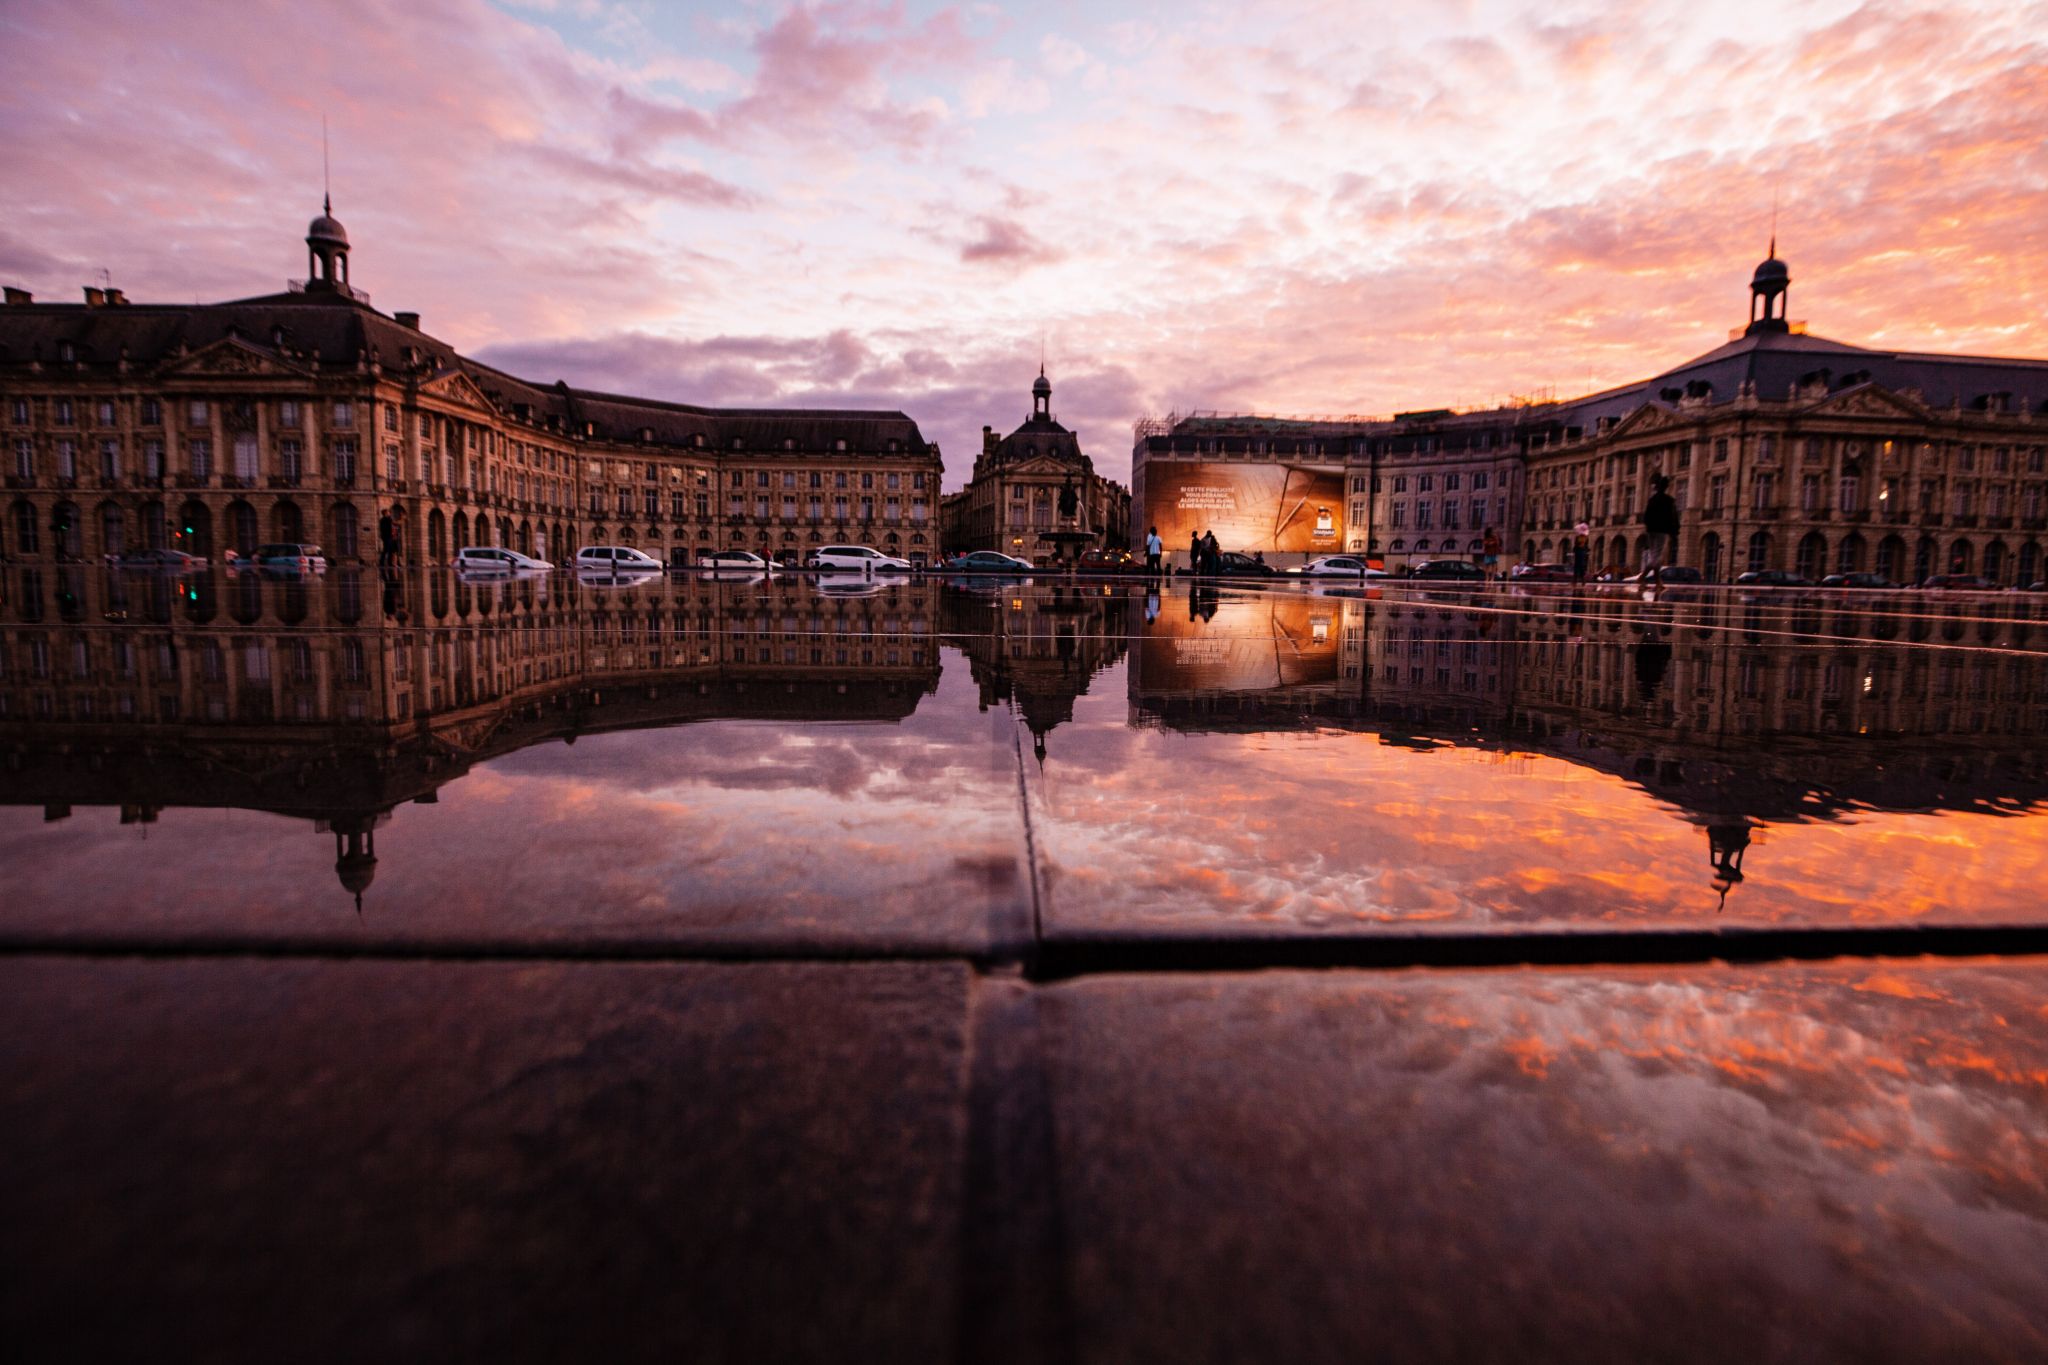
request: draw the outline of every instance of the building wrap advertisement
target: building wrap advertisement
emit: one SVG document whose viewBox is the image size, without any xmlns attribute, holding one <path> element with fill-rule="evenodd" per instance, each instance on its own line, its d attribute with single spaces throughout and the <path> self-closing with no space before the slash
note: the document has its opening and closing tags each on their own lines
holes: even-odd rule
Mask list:
<svg viewBox="0 0 2048 1365">
<path fill-rule="evenodd" d="M 1191 536 L 1213 531 L 1224 551 L 1324 554 L 1339 551 L 1343 544 L 1344 478 L 1339 471 L 1275 464 L 1200 464 L 1163 461 L 1148 464 L 1145 471 L 1143 526 L 1157 526 L 1168 551 L 1185 550 Z"/>
<path fill-rule="evenodd" d="M 1327 597 L 1275 596 L 1222 593 L 1196 586 L 1185 599 L 1173 599 L 1134 643 L 1131 682 L 1134 695 L 1194 692 L 1253 692 L 1334 682 L 1338 676 L 1339 650 L 1345 620 L 1357 623 L 1360 604 Z"/>
</svg>

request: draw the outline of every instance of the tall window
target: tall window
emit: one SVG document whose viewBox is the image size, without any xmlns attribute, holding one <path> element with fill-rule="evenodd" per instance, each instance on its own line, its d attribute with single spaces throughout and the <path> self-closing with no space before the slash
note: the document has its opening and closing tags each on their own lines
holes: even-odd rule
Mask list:
<svg viewBox="0 0 2048 1365">
<path fill-rule="evenodd" d="M 1858 509 L 1859 499 L 1859 479 L 1852 475 L 1843 475 L 1838 482 L 1838 510 L 1844 513 L 1852 513 Z"/>
<path fill-rule="evenodd" d="M 100 442 L 100 476 L 102 480 L 111 483 L 120 477 L 118 440 L 108 439 Z"/>
<path fill-rule="evenodd" d="M 76 443 L 69 439 L 61 439 L 56 444 L 58 478 L 64 480 L 75 480 L 77 476 Z"/>
<path fill-rule="evenodd" d="M 332 449 L 334 476 L 337 483 L 344 485 L 352 485 L 356 477 L 356 443 L 352 440 L 338 440 L 333 443 Z"/>
<path fill-rule="evenodd" d="M 298 439 L 288 438 L 280 441 L 280 459 L 283 474 L 286 478 L 295 481 L 302 477 L 302 444 Z"/>
<path fill-rule="evenodd" d="M 234 440 L 234 451 L 235 473 L 238 479 L 253 481 L 258 475 L 258 450 L 257 439 L 253 433 L 239 433 Z"/>
<path fill-rule="evenodd" d="M 210 478 L 212 474 L 212 455 L 210 438 L 189 438 L 188 443 L 188 461 L 191 474 L 200 479 Z"/>
</svg>

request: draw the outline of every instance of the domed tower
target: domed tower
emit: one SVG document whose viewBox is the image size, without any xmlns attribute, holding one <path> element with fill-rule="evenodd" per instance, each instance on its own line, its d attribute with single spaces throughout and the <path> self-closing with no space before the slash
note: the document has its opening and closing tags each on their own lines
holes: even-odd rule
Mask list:
<svg viewBox="0 0 2048 1365">
<path fill-rule="evenodd" d="M 305 241 L 309 247 L 307 289 L 322 289 L 347 294 L 352 292 L 349 286 L 348 265 L 349 240 L 345 228 L 331 213 L 331 198 L 323 197 L 323 214 L 311 221 Z"/>
<path fill-rule="evenodd" d="M 1786 310 L 1789 286 L 1789 271 L 1786 263 L 1775 257 L 1775 235 L 1772 236 L 1768 258 L 1756 266 L 1751 285 L 1752 299 L 1750 320 L 1746 331 L 1748 335 L 1789 332 Z"/>
<path fill-rule="evenodd" d="M 1050 398 L 1052 389 L 1042 364 L 1040 373 L 1032 386 L 1033 404 L 1032 421 L 1050 421 Z"/>
</svg>

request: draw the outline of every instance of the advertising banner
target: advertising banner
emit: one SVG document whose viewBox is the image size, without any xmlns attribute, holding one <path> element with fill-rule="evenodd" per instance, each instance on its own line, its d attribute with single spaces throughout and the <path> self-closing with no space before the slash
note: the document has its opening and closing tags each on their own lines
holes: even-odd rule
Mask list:
<svg viewBox="0 0 2048 1365">
<path fill-rule="evenodd" d="M 1157 526 L 1168 552 L 1185 551 L 1191 536 L 1213 531 L 1223 551 L 1324 554 L 1340 551 L 1343 544 L 1344 481 L 1341 472 L 1277 464 L 1201 464 L 1159 461 L 1145 469 L 1143 526 Z"/>
</svg>

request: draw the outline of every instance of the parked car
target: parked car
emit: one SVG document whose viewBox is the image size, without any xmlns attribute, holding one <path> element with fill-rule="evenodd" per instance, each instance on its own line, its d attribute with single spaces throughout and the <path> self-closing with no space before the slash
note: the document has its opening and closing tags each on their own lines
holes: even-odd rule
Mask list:
<svg viewBox="0 0 2048 1365">
<path fill-rule="evenodd" d="M 1645 570 L 1618 580 L 1624 583 L 1637 586 L 1666 585 L 1701 585 L 1704 581 L 1704 575 L 1698 567 L 1683 565 L 1667 565 L 1658 570 Z"/>
<path fill-rule="evenodd" d="M 697 558 L 697 568 L 711 570 L 739 570 L 763 573 L 772 571 L 776 566 L 758 554 L 741 549 L 708 551 Z"/>
<path fill-rule="evenodd" d="M 1383 570 L 1372 567 L 1364 559 L 1354 556 L 1340 555 L 1316 558 L 1302 565 L 1284 570 L 1288 576 L 1365 578 L 1382 578 L 1391 577 Z"/>
<path fill-rule="evenodd" d="M 1517 564 L 1510 574 L 1511 581 L 1518 583 L 1571 583 L 1576 581 L 1574 573 L 1569 565 L 1557 563 Z"/>
<path fill-rule="evenodd" d="M 635 548 L 620 546 L 595 546 L 578 549 L 574 565 L 580 570 L 619 573 L 661 572 L 664 567 L 662 562 Z"/>
<path fill-rule="evenodd" d="M 507 549 L 495 547 L 466 547 L 456 550 L 455 567 L 461 571 L 500 574 L 525 573 L 546 571 L 554 567 L 550 562 Z"/>
<path fill-rule="evenodd" d="M 1865 589 L 1895 589 L 1901 586 L 1879 574 L 1866 572 L 1827 575 L 1821 581 L 1820 586 L 1824 588 Z"/>
<path fill-rule="evenodd" d="M 253 552 L 241 562 L 248 566 L 287 572 L 310 573 L 324 572 L 328 565 L 321 547 L 316 544 L 306 543 L 281 542 L 258 545 Z"/>
<path fill-rule="evenodd" d="M 1996 591 L 1996 585 L 1979 575 L 1954 573 L 1934 575 L 1923 580 L 1919 586 L 1924 589 L 1959 591 Z"/>
<path fill-rule="evenodd" d="M 1220 575 L 1226 577 L 1249 578 L 1275 577 L 1279 571 L 1261 559 L 1238 552 L 1225 552 L 1220 556 L 1221 562 Z"/>
<path fill-rule="evenodd" d="M 1125 574 L 1139 574 L 1144 572 L 1144 564 L 1128 550 L 1120 547 L 1096 547 L 1083 551 L 1075 564 L 1076 571 L 1083 573 Z"/>
<path fill-rule="evenodd" d="M 1486 576 L 1482 567 L 1467 560 L 1457 559 L 1433 559 L 1415 566 L 1409 576 L 1411 580 L 1415 579 L 1437 581 L 1484 582 Z"/>
<path fill-rule="evenodd" d="M 1811 580 L 1794 572 L 1779 570 L 1745 571 L 1734 580 L 1737 585 L 1755 587 L 1814 587 Z"/>
<path fill-rule="evenodd" d="M 989 551 L 974 551 L 956 555 L 942 563 L 941 570 L 947 573 L 1017 575 L 1031 575 L 1036 567 L 1028 561 L 999 552 Z"/>
<path fill-rule="evenodd" d="M 806 559 L 806 567 L 823 572 L 898 573 L 912 571 L 913 567 L 908 560 L 887 555 L 871 547 L 848 545 L 823 545 Z"/>
<path fill-rule="evenodd" d="M 206 567 L 208 561 L 203 557 L 169 549 L 127 551 L 121 556 L 118 562 L 121 568 L 177 572 L 182 572 Z"/>
</svg>

